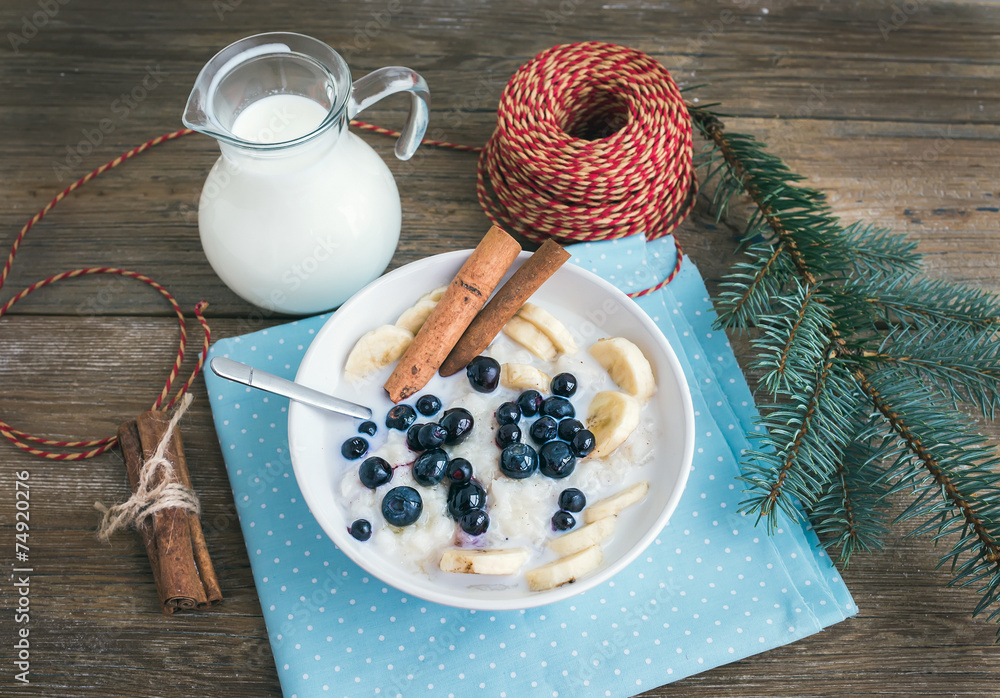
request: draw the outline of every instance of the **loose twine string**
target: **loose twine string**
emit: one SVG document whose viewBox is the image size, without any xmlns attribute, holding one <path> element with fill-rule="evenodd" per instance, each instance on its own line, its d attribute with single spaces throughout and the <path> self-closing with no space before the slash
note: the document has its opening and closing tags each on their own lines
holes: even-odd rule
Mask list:
<svg viewBox="0 0 1000 698">
<path fill-rule="evenodd" d="M 87 275 L 102 274 L 118 275 L 140 281 L 156 289 L 170 304 L 178 319 L 180 331 L 178 350 L 171 370 L 159 395 L 154 402 L 152 409 L 160 409 L 169 395 L 174 381 L 178 375 L 185 356 L 187 338 L 186 319 L 178 303 L 165 288 L 147 276 L 133 271 L 112 267 L 88 267 L 60 273 L 34 283 L 15 295 L 0 307 L 0 319 L 19 301 L 34 291 L 59 281 Z M 19 448 L 33 455 L 49 459 L 74 461 L 89 458 L 110 450 L 117 442 L 116 436 L 90 440 L 57 440 L 38 437 L 18 429 L 0 419 L 0 433 Z M 154 146 L 190 133 L 188 128 L 155 138 L 121 155 L 74 182 L 58 194 L 23 226 L 13 243 L 5 264 L 0 274 L 0 291 L 9 276 L 15 258 L 28 231 L 68 195 L 96 177 Z M 210 329 L 202 313 L 208 304 L 203 300 L 195 306 L 194 313 L 203 330 L 203 343 L 196 366 L 179 390 L 165 405 L 169 409 L 188 390 L 204 363 L 210 342 Z M 73 450 L 52 451 L 38 446 L 54 447 Z"/>
<path fill-rule="evenodd" d="M 562 242 L 596 241 L 642 235 L 651 240 L 670 234 L 692 210 L 697 190 L 692 161 L 692 132 L 689 114 L 678 89 L 665 68 L 643 52 L 597 41 L 557 46 L 539 54 L 516 72 L 501 94 L 496 130 L 483 148 L 424 138 L 425 145 L 480 153 L 477 168 L 477 194 L 487 216 L 497 224 L 538 243 L 550 237 Z M 142 273 L 111 267 L 90 267 L 60 273 L 32 284 L 0 306 L 0 318 L 29 293 L 62 280 L 96 274 L 114 274 L 138 280 L 156 289 L 170 304 L 178 317 L 180 336 L 175 362 L 152 409 L 162 408 L 183 363 L 187 341 L 186 320 L 178 303 L 164 287 Z M 54 440 L 31 435 L 0 420 L 0 433 L 24 452 L 52 460 L 81 460 L 104 453 L 115 445 L 117 436 L 91 440 Z M 0 275 L 0 291 L 6 281 L 15 257 L 28 231 L 71 193 L 98 176 L 154 146 L 193 133 L 188 128 L 156 137 L 121 155 L 69 185 L 25 224 L 15 239 Z M 193 311 L 203 330 L 203 342 L 195 368 L 166 405 L 167 410 L 185 395 L 205 363 L 212 333 L 202 313 L 208 304 L 201 300 Z M 677 253 L 674 269 L 662 281 L 629 295 L 640 298 L 669 284 L 681 268 L 683 252 L 675 238 Z M 366 130 L 398 138 L 399 132 L 355 120 L 350 124 Z M 145 511 L 151 505 L 129 502 L 118 506 Z M 171 431 L 187 408 L 184 403 L 172 420 Z M 163 468 L 156 463 L 148 480 Z M 39 446 L 73 450 L 53 451 Z"/>
</svg>

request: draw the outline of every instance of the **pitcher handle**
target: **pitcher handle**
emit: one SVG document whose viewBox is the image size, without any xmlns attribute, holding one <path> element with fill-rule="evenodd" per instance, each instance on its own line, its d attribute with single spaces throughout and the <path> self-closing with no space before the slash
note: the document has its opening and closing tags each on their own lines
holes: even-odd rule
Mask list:
<svg viewBox="0 0 1000 698">
<path fill-rule="evenodd" d="M 376 70 L 354 82 L 352 86 L 352 92 L 348 105 L 348 118 L 353 119 L 359 112 L 385 97 L 400 92 L 410 92 L 410 111 L 394 150 L 397 158 L 404 161 L 410 159 L 420 144 L 428 125 L 430 96 L 426 82 L 419 74 L 408 68 L 397 66 L 391 66 Z"/>
</svg>

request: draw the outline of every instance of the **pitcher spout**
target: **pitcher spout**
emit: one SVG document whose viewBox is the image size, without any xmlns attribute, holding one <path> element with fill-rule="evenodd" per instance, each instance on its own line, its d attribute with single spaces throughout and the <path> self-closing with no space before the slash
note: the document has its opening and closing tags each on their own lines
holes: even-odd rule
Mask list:
<svg viewBox="0 0 1000 698">
<path fill-rule="evenodd" d="M 211 123 L 207 115 L 206 83 L 210 81 L 210 77 L 206 77 L 207 65 L 200 73 L 190 94 L 182 116 L 182 122 L 186 127 L 195 131 L 217 137 L 211 127 Z"/>
<path fill-rule="evenodd" d="M 323 42 L 301 34 L 273 32 L 245 38 L 228 46 L 215 55 L 201 70 L 190 93 L 182 118 L 184 125 L 191 129 L 211 136 L 223 143 L 256 150 L 267 150 L 304 141 L 344 118 L 351 89 L 349 68 L 341 57 Z M 307 132 L 273 129 L 263 135 L 242 133 L 235 127 L 238 116 L 254 103 L 275 95 L 298 97 L 315 103 L 320 117 Z"/>
</svg>

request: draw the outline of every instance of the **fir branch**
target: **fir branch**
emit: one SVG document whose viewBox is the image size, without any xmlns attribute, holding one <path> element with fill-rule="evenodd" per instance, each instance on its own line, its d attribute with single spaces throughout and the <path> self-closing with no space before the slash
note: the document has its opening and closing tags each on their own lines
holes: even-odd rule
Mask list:
<svg viewBox="0 0 1000 698">
<path fill-rule="evenodd" d="M 758 326 L 762 334 L 750 344 L 757 350 L 758 359 L 751 365 L 753 369 L 763 373 L 759 383 L 773 395 L 783 392 L 788 393 L 807 387 L 800 380 L 810 368 L 821 362 L 829 339 L 827 332 L 830 325 L 830 315 L 828 309 L 816 298 L 819 285 L 806 288 L 798 286 L 795 290 L 780 298 L 778 304 L 781 308 L 768 315 L 761 317 Z"/>
<path fill-rule="evenodd" d="M 837 561 L 847 568 L 854 553 L 883 549 L 883 537 L 888 532 L 887 495 L 890 489 L 884 481 L 886 473 L 881 463 L 889 458 L 894 446 L 879 439 L 875 427 L 869 422 L 852 436 L 845 451 L 844 458 L 837 466 L 837 470 L 822 495 L 808 512 L 816 532 L 823 540 L 826 548 L 839 547 L 840 551 Z"/>
<path fill-rule="evenodd" d="M 794 277 L 794 271 L 785 262 L 782 245 L 773 248 L 765 243 L 750 247 L 747 252 L 749 260 L 735 267 L 719 296 L 718 308 L 721 326 L 732 328 L 744 328 L 749 326 L 750 317 L 763 316 L 770 312 L 773 300 Z"/>
<path fill-rule="evenodd" d="M 996 497 L 1000 491 L 1000 473 L 995 470 L 1000 463 L 991 445 L 970 430 L 960 416 L 934 406 L 917 380 L 898 377 L 887 371 L 870 379 L 857 369 L 854 377 L 895 436 L 899 438 L 912 456 L 906 470 L 898 476 L 897 488 L 912 487 L 921 494 L 897 518 L 897 522 L 919 517 L 935 517 L 916 530 L 918 534 L 936 530 L 939 535 L 953 533 L 956 520 L 966 532 L 957 546 L 942 559 L 957 561 L 962 553 L 973 550 L 986 561 L 996 564 L 1000 575 L 1000 523 L 994 518 L 1000 507 Z M 935 501 L 935 494 L 940 495 L 941 501 Z"/>
<path fill-rule="evenodd" d="M 753 201 L 758 209 L 748 222 L 745 241 L 754 241 L 763 231 L 771 244 L 782 243 L 804 283 L 813 284 L 823 277 L 844 272 L 857 262 L 841 245 L 843 229 L 828 207 L 821 192 L 804 186 L 791 186 L 804 178 L 791 172 L 779 157 L 766 152 L 764 145 L 752 137 L 740 134 L 725 133 L 718 119 L 704 111 L 694 110 L 692 116 L 702 135 L 714 145 L 727 167 L 720 175 L 716 197 L 719 190 L 725 191 L 724 209 L 732 195 L 746 193 Z"/>
<path fill-rule="evenodd" d="M 841 550 L 839 560 L 846 565 L 854 552 L 879 548 L 886 529 L 886 498 L 908 492 L 913 498 L 894 522 L 919 521 L 914 533 L 952 542 L 939 563 L 951 563 L 954 586 L 976 585 L 981 598 L 972 614 L 989 611 L 989 620 L 1000 620 L 1000 464 L 992 448 L 958 410 L 940 407 L 974 404 L 990 419 L 1000 402 L 1000 302 L 988 293 L 919 276 L 920 260 L 914 243 L 885 229 L 861 223 L 843 227 L 833 215 L 820 192 L 801 185 L 802 179 L 753 137 L 725 132 L 716 114 L 689 106 L 694 123 L 709 145 L 701 157 L 717 187 L 712 201 L 720 217 L 735 196 L 747 195 L 754 204 L 741 245 L 747 256 L 724 280 L 718 302 L 719 326 L 738 331 L 756 327 L 754 368 L 763 373 L 759 384 L 769 401 L 760 405 L 767 433 L 744 455 L 742 480 L 748 485 L 742 508 L 775 527 L 779 511 L 798 519 L 804 507 L 816 529 Z"/>
<path fill-rule="evenodd" d="M 797 271 L 809 285 L 817 282 L 798 246 L 797 241 L 788 234 L 775 208 L 781 194 L 791 193 L 799 205 L 806 206 L 819 197 L 811 192 L 779 186 L 770 191 L 763 191 L 763 184 L 752 176 L 766 168 L 774 177 L 783 175 L 788 183 L 802 178 L 792 174 L 780 159 L 764 152 L 763 145 L 750 136 L 728 134 L 724 136 L 721 122 L 713 115 L 696 110 L 691 113 L 703 136 L 714 144 L 727 165 L 726 174 L 717 187 L 727 193 L 720 206 L 718 201 L 713 202 L 722 210 L 726 207 L 731 196 L 737 193 L 746 193 L 751 197 L 776 238 L 783 244 Z M 786 203 L 780 209 L 787 210 L 791 207 Z"/>
<path fill-rule="evenodd" d="M 837 352 L 831 345 L 826 352 L 826 359 L 816 374 L 810 390 L 785 395 L 787 402 L 772 406 L 760 423 L 766 428 L 766 435 L 758 440 L 763 449 L 754 450 L 752 458 L 745 461 L 742 479 L 749 487 L 740 511 L 758 514 L 758 520 L 766 518 L 770 529 L 777 527 L 777 515 L 780 510 L 794 520 L 802 517 L 797 505 L 808 508 L 818 499 L 841 461 L 852 430 L 849 420 L 854 410 L 843 411 L 839 404 L 844 395 L 856 395 L 850 376 L 837 361 Z"/>
<path fill-rule="evenodd" d="M 861 355 L 865 360 L 882 365 L 892 365 L 918 378 L 934 382 L 949 397 L 956 408 L 962 403 L 974 404 L 986 418 L 992 420 L 1000 403 L 1000 394 L 995 387 L 1000 381 L 1000 344 L 996 340 L 992 331 L 964 332 L 952 322 L 946 322 L 917 331 L 907 328 L 897 328 L 887 333 L 877 351 L 864 351 Z"/>
<path fill-rule="evenodd" d="M 921 267 L 921 257 L 916 251 L 916 243 L 902 236 L 894 234 L 891 230 L 858 221 L 844 229 L 842 242 L 845 250 L 855 259 L 854 270 L 857 274 L 879 275 L 896 277 L 901 273 L 918 273 Z"/>
<path fill-rule="evenodd" d="M 979 289 L 973 289 L 946 281 L 897 276 L 872 279 L 864 278 L 852 279 L 848 282 L 847 291 L 860 297 L 880 313 L 886 323 L 903 322 L 924 325 L 931 323 L 938 325 L 942 322 L 965 326 L 975 331 L 1000 324 L 1000 304 L 995 296 Z"/>
<path fill-rule="evenodd" d="M 859 368 L 853 373 L 859 385 L 905 449 L 894 465 L 892 476 L 898 480 L 892 491 L 911 489 L 916 497 L 893 522 L 898 523 L 920 518 L 927 519 L 912 532 L 912 535 L 930 534 L 935 541 L 958 534 L 960 538 L 939 561 L 938 567 L 951 563 L 953 578 L 949 586 L 985 584 L 978 589 L 982 597 L 973 612 L 973 617 L 996 605 L 1000 597 L 1000 474 L 994 449 L 965 425 L 960 416 L 937 407 L 931 392 L 915 377 L 899 378 L 899 372 L 885 371 L 870 380 Z M 989 619 L 1000 617 L 999 607 L 990 614 Z M 963 556 L 968 558 L 960 565 Z"/>
</svg>

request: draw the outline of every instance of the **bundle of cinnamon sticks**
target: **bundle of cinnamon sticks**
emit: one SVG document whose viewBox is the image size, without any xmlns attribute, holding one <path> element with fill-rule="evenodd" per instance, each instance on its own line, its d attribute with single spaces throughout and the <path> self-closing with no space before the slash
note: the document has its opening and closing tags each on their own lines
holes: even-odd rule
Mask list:
<svg viewBox="0 0 1000 698">
<path fill-rule="evenodd" d="M 139 521 L 137 527 L 147 552 L 163 611 L 166 615 L 185 610 L 198 610 L 211 607 L 221 602 L 222 596 L 198 515 L 183 508 L 172 507 L 162 509 Z M 134 493 L 138 485 L 142 466 L 153 454 L 168 430 L 170 416 L 163 411 L 149 411 L 119 425 L 118 441 L 124 457 L 130 485 Z M 173 465 L 171 478 L 191 490 L 191 482 L 179 429 L 174 428 L 163 452 L 165 458 Z"/>
<path fill-rule="evenodd" d="M 476 356 L 482 352 L 528 299 L 570 256 L 559 244 L 549 239 L 521 265 L 488 303 L 490 296 L 522 250 L 516 239 L 494 224 L 462 266 L 400 360 L 384 386 L 393 402 L 399 402 L 421 390 L 438 371 L 445 377 L 462 370 Z"/>
</svg>

